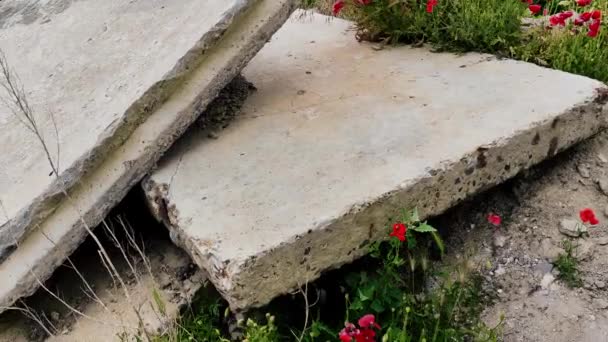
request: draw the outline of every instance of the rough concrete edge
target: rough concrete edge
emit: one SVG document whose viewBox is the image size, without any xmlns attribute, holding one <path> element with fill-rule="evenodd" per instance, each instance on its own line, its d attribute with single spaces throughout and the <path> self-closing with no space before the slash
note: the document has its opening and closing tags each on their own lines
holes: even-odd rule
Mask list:
<svg viewBox="0 0 608 342">
<path fill-rule="evenodd" d="M 404 208 L 419 208 L 422 218 L 438 215 L 469 197 L 488 189 L 515 176 L 520 172 L 593 135 L 608 127 L 608 88 L 597 88 L 597 93 L 585 102 L 574 106 L 550 120 L 533 124 L 527 129 L 515 133 L 510 137 L 479 147 L 456 162 L 443 162 L 434 169 L 429 169 L 427 175 L 403 184 L 400 188 L 376 198 L 355 205 L 340 217 L 320 224 L 305 235 L 294 237 L 289 241 L 245 260 L 233 260 L 225 261 L 215 255 L 212 249 L 200 255 L 200 248 L 183 236 L 179 223 L 179 214 L 168 198 L 169 184 L 156 184 L 148 178 L 145 187 L 149 205 L 157 219 L 164 222 L 170 230 L 173 241 L 186 249 L 196 263 L 208 271 L 209 278 L 235 312 L 265 305 L 278 295 L 287 293 L 318 278 L 325 271 L 337 268 L 367 254 L 369 244 L 386 238 L 386 221 L 388 217 Z M 316 250 L 329 248 L 333 251 L 322 259 L 311 258 Z"/>
<path fill-rule="evenodd" d="M 124 143 L 133 131 L 170 97 L 191 74 L 192 70 L 196 70 L 207 56 L 206 52 L 210 50 L 223 36 L 234 21 L 238 17 L 248 10 L 255 1 L 251 0 L 239 0 L 234 6 L 223 14 L 222 19 L 200 38 L 177 62 L 170 71 L 143 93 L 139 99 L 129 106 L 120 120 L 115 121 L 102 132 L 98 138 L 97 145 L 85 153 L 59 175 L 43 193 L 37 197 L 25 208 L 20 211 L 0 227 L 3 234 L 0 237 L 0 263 L 4 261 L 16 247 L 17 244 L 25 239 L 30 232 L 55 210 L 64 197 L 63 191 L 70 191 L 86 173 L 99 165 L 105 157 Z"/>
<path fill-rule="evenodd" d="M 253 18 L 253 14 L 244 13 L 243 23 L 227 32 L 224 36 L 229 37 L 233 35 L 240 37 L 245 34 L 257 30 L 255 34 L 249 36 L 249 41 L 240 48 L 249 52 L 232 57 L 227 63 L 223 71 L 216 73 L 216 79 L 213 87 L 201 93 L 181 111 L 189 115 L 181 115 L 179 120 L 161 134 L 156 140 L 148 143 L 157 147 L 152 151 L 148 148 L 139 159 L 130 161 L 130 169 L 100 197 L 95 205 L 83 210 L 82 217 L 89 226 L 93 227 L 99 224 L 114 206 L 119 203 L 129 190 L 141 180 L 150 169 L 157 163 L 160 158 L 197 118 L 198 113 L 208 105 L 213 99 L 245 66 L 257 53 L 289 17 L 296 7 L 298 0 L 285 0 L 281 1 L 273 0 L 257 0 L 256 4 L 261 7 L 263 3 L 280 2 L 281 9 L 273 17 Z M 87 237 L 87 232 L 80 219 L 72 224 L 71 232 L 55 242 L 56 247 L 38 263 L 25 275 L 18 280 L 18 285 L 4 297 L 0 298 L 0 314 L 4 311 L 18 299 L 33 294 L 39 287 L 38 281 L 44 281 L 50 277 L 53 272 L 80 244 Z M 78 188 L 87 188 L 87 178 L 78 183 Z M 204 68 L 204 64 L 198 68 Z"/>
</svg>

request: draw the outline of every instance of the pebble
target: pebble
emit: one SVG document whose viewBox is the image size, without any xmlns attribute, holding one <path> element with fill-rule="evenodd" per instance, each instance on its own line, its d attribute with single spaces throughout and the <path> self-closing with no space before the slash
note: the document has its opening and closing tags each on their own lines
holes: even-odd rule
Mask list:
<svg viewBox="0 0 608 342">
<path fill-rule="evenodd" d="M 594 243 L 590 240 L 581 240 L 575 250 L 577 258 L 581 260 L 585 260 L 589 258 L 593 253 L 594 249 Z"/>
<path fill-rule="evenodd" d="M 539 275 L 539 276 L 543 275 L 547 273 L 551 273 L 553 266 L 550 262 L 543 261 L 534 266 L 534 273 Z"/>
<path fill-rule="evenodd" d="M 540 284 L 542 289 L 546 290 L 547 289 L 548 289 L 550 285 L 554 282 L 555 278 L 551 273 L 548 273 L 543 276 L 543 277 Z"/>
<path fill-rule="evenodd" d="M 600 280 L 596 280 L 594 283 L 597 288 L 600 289 L 604 289 L 606 287 L 606 283 L 605 282 Z"/>
<path fill-rule="evenodd" d="M 590 176 L 590 172 L 588 168 L 583 164 L 579 164 L 577 167 L 577 169 L 582 178 L 589 178 Z"/>
<path fill-rule="evenodd" d="M 593 306 L 597 309 L 604 309 L 608 308 L 608 301 L 607 301 L 603 299 L 597 299 L 593 301 Z"/>
<path fill-rule="evenodd" d="M 541 241 L 540 246 L 540 253 L 543 258 L 550 262 L 552 262 L 556 260 L 558 256 L 562 251 L 562 249 L 554 245 L 551 239 L 550 238 L 546 238 Z"/>
<path fill-rule="evenodd" d="M 500 234 L 496 234 L 493 241 L 494 245 L 495 246 L 500 248 L 504 247 L 507 241 L 507 237 L 504 235 Z"/>
<path fill-rule="evenodd" d="M 578 237 L 582 234 L 587 232 L 587 227 L 576 220 L 566 218 L 561 220 L 559 226 L 559 230 L 562 234 L 573 237 Z"/>
<path fill-rule="evenodd" d="M 608 245 L 608 237 L 602 237 L 597 239 L 597 244 L 602 245 Z"/>
<path fill-rule="evenodd" d="M 608 196 L 608 177 L 602 177 L 598 182 L 599 187 L 601 191 L 603 194 Z"/>
<path fill-rule="evenodd" d="M 603 164 L 606 164 L 604 163 L 608 162 L 608 158 L 603 154 L 602 153 L 598 153 L 597 157 L 599 161 Z"/>
<path fill-rule="evenodd" d="M 53 310 L 50 314 L 51 319 L 56 322 L 58 322 L 60 318 L 60 314 L 58 312 L 54 311 Z"/>
</svg>

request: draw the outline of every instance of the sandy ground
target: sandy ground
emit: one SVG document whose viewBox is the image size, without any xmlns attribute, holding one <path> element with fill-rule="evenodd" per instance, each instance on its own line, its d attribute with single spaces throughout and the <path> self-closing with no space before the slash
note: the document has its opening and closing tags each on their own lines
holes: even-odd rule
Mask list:
<svg viewBox="0 0 608 342">
<path fill-rule="evenodd" d="M 96 231 L 126 284 L 129 294 L 128 299 L 118 280 L 112 278 L 99 257 L 97 245 L 89 238 L 70 259 L 90 285 L 90 290 L 67 261 L 45 285 L 51 291 L 68 304 L 71 310 L 42 288 L 33 296 L 22 301 L 20 307 L 27 306 L 34 312 L 54 336 L 47 338 L 44 329 L 36 322 L 15 311 L 9 311 L 0 316 L 0 341 L 22 342 L 28 341 L 71 342 L 104 342 L 120 340 L 120 336 L 144 335 L 143 331 L 160 334 L 170 328 L 180 309 L 190 303 L 194 295 L 206 282 L 204 274 L 192 263 L 187 254 L 171 243 L 166 232 L 140 207 L 132 208 L 131 204 L 139 202 L 132 198 L 128 198 L 106 222 L 111 222 L 127 260 L 104 228 L 99 226 Z M 139 246 L 146 246 L 142 250 L 147 260 L 145 264 L 140 254 L 129 242 L 128 238 L 116 220 L 117 214 L 138 227 L 133 236 Z M 155 292 L 163 299 L 159 302 L 155 300 Z M 138 311 L 142 325 L 136 314 L 134 308 Z M 138 197 L 135 191 L 130 197 Z"/>
</svg>

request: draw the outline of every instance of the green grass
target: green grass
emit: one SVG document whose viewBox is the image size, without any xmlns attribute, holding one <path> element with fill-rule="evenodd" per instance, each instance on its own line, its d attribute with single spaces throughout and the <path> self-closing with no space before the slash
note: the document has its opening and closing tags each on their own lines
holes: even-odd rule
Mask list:
<svg viewBox="0 0 608 342">
<path fill-rule="evenodd" d="M 505 49 L 518 41 L 520 34 L 520 23 L 525 7 L 520 1 L 502 0 L 439 0 L 432 13 L 426 13 L 426 1 L 414 0 L 395 1 L 391 0 L 376 0 L 365 6 L 347 6 L 344 11 L 344 15 L 358 24 L 360 38 L 375 41 L 389 41 L 393 43 L 431 43 L 437 48 L 454 51 L 478 51 L 497 52 Z M 318 5 L 324 10 L 332 1 L 320 0 Z M 310 6 L 312 0 L 307 0 L 307 5 Z"/>
<path fill-rule="evenodd" d="M 531 31 L 525 40 L 527 43 L 518 46 L 512 50 L 513 54 L 512 56 L 518 59 L 532 62 L 560 70 L 593 78 L 604 82 L 608 82 L 608 36 L 605 27 L 596 38 L 589 38 L 585 34 L 571 35 L 567 33 L 559 34 L 549 34 L 538 29 Z"/>
<path fill-rule="evenodd" d="M 569 288 L 574 288 L 582 286 L 582 281 L 580 277 L 580 273 L 578 267 L 578 261 L 575 255 L 575 251 L 576 247 L 571 240 L 566 239 L 561 243 L 566 253 L 559 253 L 557 260 L 553 263 L 559 272 L 558 278 L 566 284 Z"/>
<path fill-rule="evenodd" d="M 522 19 L 530 15 L 525 3 L 518 0 L 438 0 L 431 14 L 426 12 L 426 0 L 375 0 L 366 6 L 353 5 L 351 0 L 341 15 L 357 23 L 359 39 L 385 43 L 430 44 L 438 51 L 466 52 L 471 51 L 486 52 L 522 60 L 564 71 L 589 77 L 608 83 L 608 28 L 604 24 L 596 38 L 587 37 L 584 27 L 579 34 L 572 34 L 572 27 L 547 29 L 543 26 L 524 31 L 521 27 Z M 594 0 L 591 6 L 584 8 L 577 7 L 573 0 L 565 1 L 536 0 L 552 14 L 567 10 L 583 11 L 597 9 L 608 15 L 608 0 Z M 315 5 L 327 12 L 334 0 L 305 0 L 309 7 Z"/>
<path fill-rule="evenodd" d="M 156 338 L 154 342 L 188 342 L 192 341 L 201 342 L 229 342 L 222 330 L 222 317 L 221 308 L 219 300 L 208 300 L 206 296 L 203 296 L 192 305 L 196 310 L 187 312 L 177 324 L 175 329 L 169 334 Z"/>
</svg>

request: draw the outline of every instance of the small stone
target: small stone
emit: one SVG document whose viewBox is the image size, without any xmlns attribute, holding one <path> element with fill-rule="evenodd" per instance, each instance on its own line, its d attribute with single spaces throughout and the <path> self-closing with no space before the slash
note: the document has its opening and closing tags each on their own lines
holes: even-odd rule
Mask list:
<svg viewBox="0 0 608 342">
<path fill-rule="evenodd" d="M 58 322 L 60 318 L 60 314 L 58 312 L 54 311 L 53 310 L 50 314 L 51 319 L 56 322 Z"/>
<path fill-rule="evenodd" d="M 589 178 L 590 176 L 590 172 L 588 168 L 583 164 L 579 164 L 577 167 L 577 169 L 582 178 Z"/>
<path fill-rule="evenodd" d="M 608 196 L 608 177 L 602 177 L 598 182 L 599 187 L 601 191 L 603 194 Z"/>
<path fill-rule="evenodd" d="M 579 260 L 585 260 L 589 258 L 593 253 L 595 244 L 590 240 L 581 240 L 575 248 L 575 254 Z"/>
<path fill-rule="evenodd" d="M 553 268 L 553 266 L 550 262 L 544 261 L 541 262 L 534 266 L 534 273 L 539 275 L 540 276 L 551 272 Z"/>
<path fill-rule="evenodd" d="M 504 247 L 507 241 L 507 237 L 504 235 L 500 234 L 496 234 L 493 241 L 495 247 L 501 248 Z"/>
<path fill-rule="evenodd" d="M 561 220 L 559 226 L 559 230 L 562 234 L 573 237 L 580 237 L 583 233 L 587 233 L 587 227 L 576 220 L 566 218 Z M 608 182 L 607 185 L 608 187 Z"/>
<path fill-rule="evenodd" d="M 500 266 L 495 270 L 494 274 L 497 276 L 500 276 L 505 274 L 506 272 L 505 268 L 504 268 L 501 266 Z"/>
<path fill-rule="evenodd" d="M 597 244 L 600 245 L 608 245 L 608 237 L 602 237 L 597 239 Z"/>
<path fill-rule="evenodd" d="M 600 280 L 596 280 L 594 283 L 596 287 L 596 288 L 600 289 L 604 289 L 606 287 L 606 283 L 605 282 Z"/>
<path fill-rule="evenodd" d="M 555 278 L 551 273 L 546 273 L 543 277 L 540 284 L 542 289 L 545 290 L 547 290 L 553 282 L 554 282 Z"/>
<path fill-rule="evenodd" d="M 560 253 L 562 253 L 562 249 L 557 246 L 555 246 L 551 240 L 552 239 L 547 238 L 543 240 L 542 240 L 540 244 L 540 255 L 545 259 L 550 262 L 551 262 L 555 261 Z"/>
<path fill-rule="evenodd" d="M 599 161 L 603 164 L 607 163 L 608 162 L 608 158 L 603 154 L 602 153 L 598 153 L 597 157 Z"/>
<path fill-rule="evenodd" d="M 601 299 L 595 299 L 593 302 L 593 304 L 594 308 L 603 310 L 608 308 L 608 301 L 605 300 L 600 298 Z"/>
</svg>

